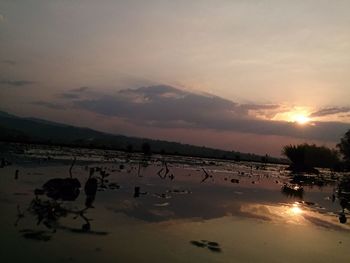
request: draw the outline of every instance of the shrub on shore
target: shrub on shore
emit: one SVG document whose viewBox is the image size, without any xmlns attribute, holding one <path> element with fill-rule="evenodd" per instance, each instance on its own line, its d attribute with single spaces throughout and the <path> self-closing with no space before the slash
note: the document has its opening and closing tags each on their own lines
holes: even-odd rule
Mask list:
<svg viewBox="0 0 350 263">
<path fill-rule="evenodd" d="M 291 164 L 289 168 L 294 172 L 318 173 L 318 170 L 314 167 L 325 168 L 335 168 L 339 163 L 339 159 L 337 150 L 330 149 L 324 146 L 317 146 L 313 144 L 311 145 L 306 143 L 299 145 L 288 145 L 283 148 L 282 153 L 284 155 L 290 160 Z"/>
</svg>

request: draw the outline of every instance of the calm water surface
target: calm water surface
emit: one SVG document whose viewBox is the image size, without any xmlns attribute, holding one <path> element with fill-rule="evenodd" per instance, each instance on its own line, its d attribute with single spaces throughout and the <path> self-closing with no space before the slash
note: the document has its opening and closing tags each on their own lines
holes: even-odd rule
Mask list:
<svg viewBox="0 0 350 263">
<path fill-rule="evenodd" d="M 284 166 L 226 162 L 192 158 L 155 156 L 151 158 L 110 151 L 76 150 L 52 148 L 26 148 L 15 154 L 6 154 L 5 158 L 12 164 L 0 169 L 0 226 L 1 230 L 0 245 L 0 262 L 350 262 L 350 223 L 339 223 L 339 214 L 349 218 L 349 211 L 341 206 L 337 194 L 337 182 L 342 175 L 323 171 L 319 178 L 302 180 L 303 191 L 282 191 L 283 185 L 292 179 Z M 73 163 L 74 155 L 77 160 Z"/>
</svg>

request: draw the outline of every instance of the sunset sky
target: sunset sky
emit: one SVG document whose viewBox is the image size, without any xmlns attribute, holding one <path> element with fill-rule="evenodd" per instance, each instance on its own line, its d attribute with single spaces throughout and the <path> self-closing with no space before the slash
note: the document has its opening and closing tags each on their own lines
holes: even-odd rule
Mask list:
<svg viewBox="0 0 350 263">
<path fill-rule="evenodd" d="M 0 110 L 21 116 L 36 117 L 95 129 L 111 133 L 168 140 L 239 151 L 276 155 L 280 155 L 282 146 L 289 143 L 311 142 L 323 145 L 334 146 L 350 126 L 350 1 L 301 0 L 289 1 L 277 0 L 179 1 L 127 0 L 123 1 L 61 0 L 0 0 Z"/>
</svg>

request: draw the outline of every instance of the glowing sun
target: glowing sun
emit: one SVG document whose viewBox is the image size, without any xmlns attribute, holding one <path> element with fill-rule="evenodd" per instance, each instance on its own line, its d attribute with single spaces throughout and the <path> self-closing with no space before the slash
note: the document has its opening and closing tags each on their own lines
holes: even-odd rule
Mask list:
<svg viewBox="0 0 350 263">
<path fill-rule="evenodd" d="M 293 121 L 301 125 L 308 124 L 306 123 L 310 122 L 310 118 L 309 117 L 305 115 L 299 114 L 300 115 L 295 115 L 293 119 L 295 120 Z"/>
<path fill-rule="evenodd" d="M 295 107 L 291 108 L 287 111 L 283 111 L 276 114 L 273 118 L 273 120 L 285 121 L 297 124 L 298 125 L 302 126 L 311 124 L 312 126 L 313 117 L 310 113 L 312 109 L 305 107 L 297 106 L 299 107 Z"/>
</svg>

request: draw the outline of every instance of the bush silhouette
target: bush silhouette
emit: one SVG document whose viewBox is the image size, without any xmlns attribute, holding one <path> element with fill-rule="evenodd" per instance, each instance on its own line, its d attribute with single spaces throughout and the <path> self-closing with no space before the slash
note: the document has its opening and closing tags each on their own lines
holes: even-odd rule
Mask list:
<svg viewBox="0 0 350 263">
<path fill-rule="evenodd" d="M 339 162 L 338 154 L 337 151 L 323 146 L 310 145 L 305 143 L 300 145 L 288 145 L 283 148 L 282 154 L 286 156 L 292 163 L 290 167 L 292 171 L 299 172 L 313 172 L 317 173 L 317 170 L 313 169 L 316 167 L 323 168 L 332 168 L 336 166 Z"/>
<path fill-rule="evenodd" d="M 350 131 L 349 129 L 341 139 L 340 143 L 337 146 L 337 147 L 342 155 L 343 155 L 344 159 L 347 163 L 350 163 Z"/>
</svg>

